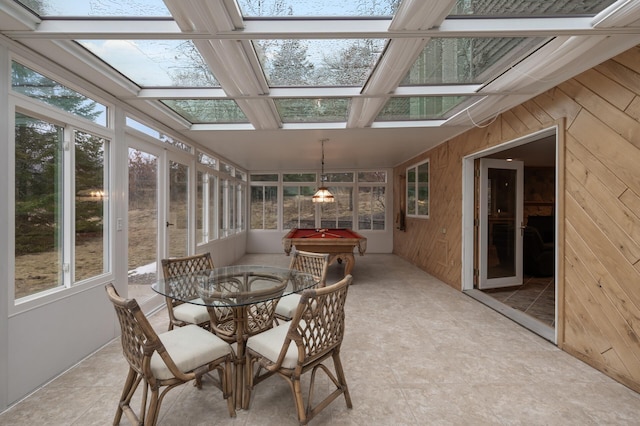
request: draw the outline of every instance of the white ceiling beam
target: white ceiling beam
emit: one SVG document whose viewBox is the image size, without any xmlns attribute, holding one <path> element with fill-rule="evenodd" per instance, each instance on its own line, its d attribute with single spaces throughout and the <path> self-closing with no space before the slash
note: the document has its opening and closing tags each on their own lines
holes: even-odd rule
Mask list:
<svg viewBox="0 0 640 426">
<path fill-rule="evenodd" d="M 401 31 L 426 30 L 440 26 L 456 3 L 456 0 L 404 0 L 401 3 L 389 27 L 389 31 Z"/>
<path fill-rule="evenodd" d="M 268 94 L 269 98 L 326 98 L 379 97 L 379 95 L 362 94 L 360 87 L 292 87 L 290 88 L 272 88 Z M 156 88 L 142 89 L 130 98 L 141 99 L 225 99 L 230 98 L 222 88 L 198 88 L 176 87 L 174 88 Z M 399 86 L 393 91 L 393 95 L 402 96 L 462 96 L 475 94 L 482 86 L 478 84 L 468 84 L 466 85 L 441 85 L 419 86 Z M 236 99 L 264 99 L 267 95 L 257 95 L 255 96 L 240 96 Z"/>
<path fill-rule="evenodd" d="M 261 96 L 268 93 L 269 88 L 252 45 L 248 40 L 209 39 L 193 39 L 195 45 L 228 97 L 234 98 L 253 126 L 257 129 L 278 129 L 281 125 L 273 100 Z M 223 1 L 214 1 L 204 2 L 200 0 L 165 0 L 167 5 L 182 31 L 187 33 L 204 31 L 213 34 L 218 32 L 235 30 L 241 17 L 236 7 L 229 11 Z M 246 97 L 253 97 L 250 102 Z"/>
<path fill-rule="evenodd" d="M 215 98 L 226 99 L 228 97 L 224 90 L 220 88 L 167 88 L 141 89 L 135 98 L 138 99 L 208 99 Z"/>
<path fill-rule="evenodd" d="M 246 21 L 243 29 L 239 30 L 233 28 L 225 30 L 219 29 L 213 33 L 205 29 L 189 29 L 182 31 L 176 22 L 169 20 L 124 20 L 114 19 L 106 21 L 75 19 L 45 20 L 34 30 L 3 30 L 4 34 L 14 39 L 187 39 L 222 39 L 239 40 L 262 39 L 314 39 L 357 38 L 405 38 L 428 37 L 496 37 L 519 36 L 540 37 L 562 35 L 640 34 L 640 26 L 615 27 L 593 26 L 591 17 L 556 18 L 480 19 L 476 18 L 462 19 L 446 19 L 440 26 L 427 29 L 401 30 L 390 30 L 391 20 L 312 19 L 292 20 L 276 19 L 272 20 Z"/>
<path fill-rule="evenodd" d="M 389 27 L 393 22 L 386 20 L 315 19 L 303 20 L 265 20 L 247 21 L 241 33 L 237 31 L 220 31 L 214 35 L 220 38 L 272 39 L 291 38 L 311 39 L 316 38 L 394 38 L 441 37 L 504 36 L 514 35 L 535 36 L 545 36 L 569 34 L 593 34 L 595 30 L 592 26 L 590 17 L 561 18 L 503 18 L 499 19 L 493 18 L 445 19 L 441 24 L 427 28 L 402 28 L 403 24 L 396 24 L 396 29 Z M 639 28 L 619 28 L 620 31 L 633 31 L 638 32 Z M 428 19 L 424 25 L 429 25 Z"/>
<path fill-rule="evenodd" d="M 413 121 L 394 121 L 386 122 L 382 121 L 371 124 L 371 128 L 380 128 L 378 129 L 387 128 L 415 128 L 434 127 L 438 127 L 442 126 L 445 122 L 445 120 L 417 120 Z"/>
<path fill-rule="evenodd" d="M 428 42 L 428 37 L 401 39 L 394 39 L 390 40 L 378 63 L 369 78 L 362 91 L 362 95 L 385 96 L 378 99 L 369 99 L 357 98 L 352 101 L 347 126 L 359 128 L 371 126 L 374 121 L 388 99 L 385 95 L 392 93 L 398 86 Z M 390 25 L 390 29 L 408 31 L 438 27 L 455 4 L 455 0 L 442 1 L 430 0 L 405 0 L 401 4 Z"/>
<path fill-rule="evenodd" d="M 608 29 L 633 25 L 637 26 L 640 21 L 640 2 L 629 0 L 624 1 L 618 1 L 614 3 L 606 9 L 601 12 L 592 19 L 592 24 L 594 28 L 608 28 Z"/>
<path fill-rule="evenodd" d="M 212 131 L 235 130 L 243 130 L 245 131 L 250 130 L 254 130 L 254 126 L 249 123 L 226 123 L 224 124 L 193 124 L 190 128 L 190 130 L 195 131 Z"/>
<path fill-rule="evenodd" d="M 417 86 L 399 86 L 394 90 L 393 95 L 400 96 L 462 96 L 474 94 L 483 86 L 480 84 L 457 84 L 455 85 L 439 85 Z"/>
<path fill-rule="evenodd" d="M 15 1 L 1 0 L 0 3 L 0 27 L 4 30 L 34 31 L 41 22 L 41 19 L 16 2 Z"/>
<path fill-rule="evenodd" d="M 386 97 L 370 98 L 364 98 L 360 97 L 352 99 L 347 124 L 347 128 L 362 128 L 370 126 L 375 119 L 380 110 L 383 108 L 389 97 L 385 96 Z"/>
</svg>

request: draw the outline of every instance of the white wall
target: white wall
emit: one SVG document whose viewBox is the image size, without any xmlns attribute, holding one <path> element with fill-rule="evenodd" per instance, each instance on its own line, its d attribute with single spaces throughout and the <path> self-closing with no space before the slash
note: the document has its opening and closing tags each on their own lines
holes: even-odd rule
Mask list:
<svg viewBox="0 0 640 426">
<path fill-rule="evenodd" d="M 115 327 L 115 313 L 108 299 L 103 285 L 98 285 L 74 295 L 13 316 L 8 320 L 8 336 L 7 345 L 9 349 L 8 366 L 8 402 L 13 403 L 75 364 L 117 336 L 119 332 Z"/>
</svg>

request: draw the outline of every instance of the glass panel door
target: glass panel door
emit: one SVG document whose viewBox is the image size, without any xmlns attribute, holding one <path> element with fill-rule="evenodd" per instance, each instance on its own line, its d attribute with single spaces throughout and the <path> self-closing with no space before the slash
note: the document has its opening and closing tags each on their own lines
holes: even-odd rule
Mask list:
<svg viewBox="0 0 640 426">
<path fill-rule="evenodd" d="M 173 159 L 169 159 L 169 174 L 167 218 L 166 224 L 167 250 L 168 257 L 180 257 L 189 255 L 189 166 L 179 162 Z"/>
<path fill-rule="evenodd" d="M 480 273 L 479 288 L 483 289 L 519 285 L 523 284 L 522 251 L 523 191 L 523 162 L 492 159 L 480 159 L 480 229 L 479 258 Z"/>
<path fill-rule="evenodd" d="M 146 298 L 154 294 L 149 286 L 157 280 L 158 270 L 158 208 L 159 156 L 135 147 L 130 147 L 128 158 L 128 179 L 129 183 L 128 212 L 128 278 L 129 290 L 128 297 L 137 298 Z"/>
</svg>

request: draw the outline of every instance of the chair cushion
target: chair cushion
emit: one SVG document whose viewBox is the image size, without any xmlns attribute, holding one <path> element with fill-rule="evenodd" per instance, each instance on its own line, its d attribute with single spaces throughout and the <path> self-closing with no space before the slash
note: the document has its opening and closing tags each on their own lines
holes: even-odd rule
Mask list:
<svg viewBox="0 0 640 426">
<path fill-rule="evenodd" d="M 200 303 L 201 304 L 187 303 L 183 303 L 177 306 L 173 309 L 174 317 L 178 320 L 186 322 L 192 324 L 199 324 L 210 320 L 209 314 L 206 307 L 202 305 L 203 302 L 202 299 L 196 299 L 191 302 Z"/>
<path fill-rule="evenodd" d="M 271 361 L 276 362 L 285 340 L 290 324 L 285 323 L 261 333 L 251 337 L 247 341 L 247 347 L 260 354 Z M 297 365 L 298 357 L 298 351 L 295 343 L 291 341 L 284 360 L 281 367 L 292 369 Z"/>
<path fill-rule="evenodd" d="M 162 333 L 158 335 L 169 354 L 179 369 L 185 373 L 193 370 L 212 361 L 231 353 L 231 346 L 214 334 L 196 325 L 188 325 Z M 157 352 L 152 355 L 151 362 L 151 369 L 155 377 L 162 380 L 171 378 L 173 375 Z"/>
<path fill-rule="evenodd" d="M 292 318 L 296 310 L 299 303 L 300 298 L 300 294 L 290 294 L 285 296 L 281 297 L 276 307 L 275 312 L 278 315 L 285 318 Z"/>
</svg>

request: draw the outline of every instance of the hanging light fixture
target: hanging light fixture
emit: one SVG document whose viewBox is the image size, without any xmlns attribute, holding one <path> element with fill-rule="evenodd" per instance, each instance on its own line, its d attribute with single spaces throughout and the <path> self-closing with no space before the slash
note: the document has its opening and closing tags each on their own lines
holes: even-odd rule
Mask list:
<svg viewBox="0 0 640 426">
<path fill-rule="evenodd" d="M 324 142 L 329 139 L 321 139 L 321 148 L 322 152 L 321 165 L 321 171 L 320 186 L 316 192 L 312 197 L 312 201 L 315 203 L 330 203 L 336 201 L 333 195 L 324 184 L 326 177 L 324 173 Z"/>
</svg>

